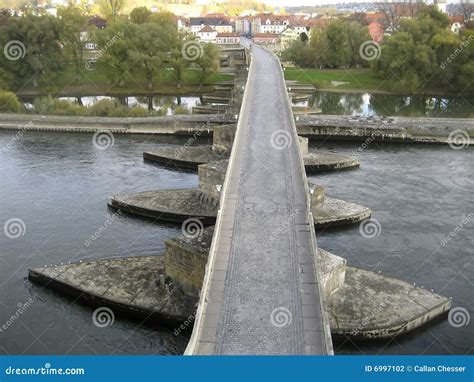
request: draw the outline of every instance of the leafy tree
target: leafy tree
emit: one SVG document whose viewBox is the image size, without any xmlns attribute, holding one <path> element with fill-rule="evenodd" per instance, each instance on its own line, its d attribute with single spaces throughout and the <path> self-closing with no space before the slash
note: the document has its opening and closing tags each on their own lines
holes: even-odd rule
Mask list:
<svg viewBox="0 0 474 382">
<path fill-rule="evenodd" d="M 72 6 L 67 7 L 60 7 L 58 11 L 58 17 L 62 20 L 63 24 L 60 39 L 63 46 L 65 54 L 74 62 L 76 73 L 80 74 L 83 63 L 83 57 L 85 48 L 85 44 L 91 33 L 91 29 L 88 24 L 88 16 L 80 8 Z"/>
<path fill-rule="evenodd" d="M 203 54 L 194 62 L 200 67 L 201 71 L 200 80 L 200 84 L 203 85 L 205 81 L 211 73 L 216 72 L 218 68 L 218 57 L 219 53 L 217 48 L 214 44 L 208 43 L 203 45 Z"/>
<path fill-rule="evenodd" d="M 459 61 L 454 61 L 459 63 L 458 75 L 457 78 L 456 85 L 459 90 L 464 90 L 470 86 L 472 92 L 472 81 L 474 77 L 474 30 L 470 29 L 471 30 L 465 30 L 461 36 L 463 51 Z"/>
<path fill-rule="evenodd" d="M 191 62 L 187 59 L 183 53 L 183 51 L 186 47 L 185 43 L 186 44 L 193 42 L 196 46 L 200 45 L 193 35 L 182 33 L 177 40 L 176 45 L 172 50 L 170 57 L 169 64 L 173 70 L 173 74 L 178 88 L 181 87 L 182 80 L 182 76 L 185 69 L 190 66 Z"/>
<path fill-rule="evenodd" d="M 370 39 L 367 28 L 356 22 L 352 22 L 345 20 L 337 20 L 324 27 L 314 28 L 311 31 L 311 36 L 309 40 L 305 34 L 300 35 L 300 39 L 296 40 L 287 50 L 282 53 L 282 58 L 286 60 L 293 61 L 297 66 L 322 68 L 355 67 L 364 63 L 360 56 L 359 49 L 361 43 Z"/>
<path fill-rule="evenodd" d="M 21 103 L 13 92 L 5 91 L 0 90 L 0 112 L 5 113 L 17 113 L 21 111 L 23 107 Z"/>
<path fill-rule="evenodd" d="M 299 36 L 299 38 L 302 42 L 306 44 L 308 42 L 309 38 L 307 33 L 306 32 L 302 32 Z"/>
<path fill-rule="evenodd" d="M 302 67 L 316 67 L 318 62 L 316 54 L 314 49 L 303 42 L 301 40 L 297 39 L 290 45 L 288 49 L 282 52 L 281 56 L 284 61 L 292 61 L 296 65 Z"/>
<path fill-rule="evenodd" d="M 148 8 L 144 7 L 136 7 L 138 8 L 134 8 L 130 14 L 130 19 L 133 23 L 137 24 L 141 24 L 149 22 L 152 13 Z"/>
<path fill-rule="evenodd" d="M 132 63 L 129 58 L 129 52 L 136 37 L 137 29 L 137 25 L 127 22 L 120 21 L 112 23 L 106 28 L 97 32 L 95 37 L 99 50 L 99 56 L 97 60 L 97 68 L 105 74 L 113 84 L 118 82 L 118 86 L 123 87 L 126 73 L 131 69 Z"/>
<path fill-rule="evenodd" d="M 14 81 L 12 74 L 11 74 L 0 67 L 0 89 L 9 90 L 11 89 Z"/>
<path fill-rule="evenodd" d="M 0 45 L 5 47 L 7 43 L 11 43 L 15 40 L 15 51 L 12 51 L 13 55 L 0 55 L 0 66 L 8 73 L 14 76 L 17 85 L 25 85 L 24 81 L 32 81 L 34 87 L 37 87 L 39 78 L 50 79 L 59 72 L 63 65 L 62 54 L 60 39 L 63 25 L 60 20 L 52 16 L 46 15 L 39 17 L 31 15 L 23 17 L 12 17 L 6 25 L 0 27 Z"/>
<path fill-rule="evenodd" d="M 309 54 L 314 64 L 310 66 L 321 68 L 325 67 L 327 65 L 326 58 L 326 53 L 329 48 L 329 41 L 326 32 L 326 28 L 315 28 L 311 31 L 311 35 L 309 47 Z"/>
<path fill-rule="evenodd" d="M 461 78 L 465 79 L 472 73 L 469 64 L 472 58 L 468 43 L 464 48 L 460 38 L 447 29 L 449 24 L 447 16 L 438 11 L 435 7 L 425 7 L 421 13 L 414 20 L 401 20 L 399 30 L 386 40 L 382 49 L 380 59 L 374 63 L 374 69 L 379 76 L 387 79 L 394 90 L 416 92 L 425 88 L 437 88 L 448 86 L 449 91 L 462 87 Z M 448 59 L 454 54 L 455 58 L 452 60 Z"/>
<path fill-rule="evenodd" d="M 348 46 L 349 56 L 349 67 L 354 68 L 360 65 L 367 65 L 367 61 L 363 60 L 360 54 L 360 47 L 365 41 L 369 41 L 371 39 L 368 32 L 368 28 L 363 26 L 356 22 L 346 22 L 344 25 L 346 29 L 347 42 Z"/>
<path fill-rule="evenodd" d="M 429 75 L 433 69 L 436 57 L 434 53 L 429 46 L 417 43 L 413 36 L 407 32 L 399 32 L 387 39 L 387 43 L 383 46 L 380 58 L 375 64 L 375 69 L 378 74 L 389 80 L 395 90 L 402 91 L 409 91 L 413 92 L 425 85 Z"/>
<path fill-rule="evenodd" d="M 327 65 L 332 68 L 336 68 L 346 66 L 350 59 L 351 52 L 350 52 L 349 48 L 347 35 L 343 21 L 335 21 L 330 23 L 326 31 L 326 35 L 330 49 L 327 49 L 324 53 Z"/>
<path fill-rule="evenodd" d="M 169 62 L 170 55 L 173 49 L 177 44 L 177 35 L 175 27 L 171 28 L 169 24 L 145 23 L 136 26 L 136 33 L 132 40 L 129 52 L 129 56 L 134 63 L 144 71 L 147 87 L 150 91 L 153 86 L 153 78 L 165 67 L 165 63 Z"/>
<path fill-rule="evenodd" d="M 149 18 L 149 22 L 160 24 L 162 26 L 167 29 L 175 30 L 176 32 L 177 28 L 177 24 L 175 22 L 173 13 L 169 12 L 156 12 L 158 13 L 153 13 Z"/>
</svg>

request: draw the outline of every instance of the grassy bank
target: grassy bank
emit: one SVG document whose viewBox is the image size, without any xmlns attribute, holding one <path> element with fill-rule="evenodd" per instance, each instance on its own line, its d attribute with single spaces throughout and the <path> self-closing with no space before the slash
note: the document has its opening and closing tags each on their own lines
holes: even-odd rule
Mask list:
<svg viewBox="0 0 474 382">
<path fill-rule="evenodd" d="M 370 69 L 353 69 L 349 70 L 339 69 L 328 70 L 293 68 L 286 68 L 284 77 L 288 80 L 295 80 L 304 83 L 314 84 L 318 89 L 330 91 L 369 91 L 390 92 L 383 80 L 376 77 Z M 337 86 L 332 85 L 331 81 L 345 82 Z"/>
<path fill-rule="evenodd" d="M 325 69 L 323 70 L 310 68 L 306 69 L 302 68 L 286 68 L 284 77 L 288 80 L 292 80 L 315 85 L 318 90 L 333 92 L 349 92 L 360 93 L 364 92 L 394 94 L 407 94 L 393 91 L 389 86 L 389 82 L 376 76 L 371 69 Z M 433 88 L 429 89 L 425 89 L 415 94 L 420 95 L 430 95 L 434 96 L 447 95 L 455 95 L 458 93 L 445 88 Z M 342 83 L 336 86 L 330 81 L 337 81 Z"/>
<path fill-rule="evenodd" d="M 127 73 L 124 77 L 124 85 L 120 87 L 118 82 L 112 84 L 105 74 L 96 70 L 83 70 L 78 76 L 73 67 L 69 67 L 57 75 L 52 81 L 40 80 L 36 89 L 31 81 L 17 91 L 17 95 L 21 97 L 35 97 L 50 94 L 64 96 L 129 95 L 145 95 L 149 94 L 164 95 L 172 95 L 195 94 L 208 92 L 212 90 L 212 85 L 222 81 L 231 80 L 234 76 L 215 73 L 211 74 L 206 77 L 202 85 L 199 71 L 192 69 L 186 69 L 182 75 L 181 86 L 178 86 L 174 73 L 171 69 L 163 69 L 154 79 L 152 88 L 148 89 L 145 79 L 142 73 L 138 72 L 133 72 Z"/>
</svg>

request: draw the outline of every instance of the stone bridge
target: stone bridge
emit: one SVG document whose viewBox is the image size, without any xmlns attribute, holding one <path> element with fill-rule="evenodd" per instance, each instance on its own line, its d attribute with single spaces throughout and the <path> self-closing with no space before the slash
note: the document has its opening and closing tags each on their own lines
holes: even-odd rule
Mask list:
<svg viewBox="0 0 474 382">
<path fill-rule="evenodd" d="M 319 280 L 320 268 L 306 176 L 293 116 L 279 60 L 266 50 L 253 46 L 251 63 L 235 139 L 224 184 L 221 191 L 221 201 L 193 332 L 186 354 L 332 354 L 332 344 L 324 297 Z"/>
</svg>

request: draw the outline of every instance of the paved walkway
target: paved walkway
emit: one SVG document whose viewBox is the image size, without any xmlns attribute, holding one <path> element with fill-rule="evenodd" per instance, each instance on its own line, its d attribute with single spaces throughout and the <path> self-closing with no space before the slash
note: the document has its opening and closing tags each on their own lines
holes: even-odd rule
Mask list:
<svg viewBox="0 0 474 382">
<path fill-rule="evenodd" d="M 220 214 L 218 219 L 198 314 L 187 354 L 327 354 L 332 352 L 329 328 L 321 299 L 314 261 L 314 251 L 307 198 L 306 177 L 299 151 L 297 137 L 278 59 L 266 51 L 254 46 L 252 63 L 237 133 L 227 175 Z"/>
</svg>

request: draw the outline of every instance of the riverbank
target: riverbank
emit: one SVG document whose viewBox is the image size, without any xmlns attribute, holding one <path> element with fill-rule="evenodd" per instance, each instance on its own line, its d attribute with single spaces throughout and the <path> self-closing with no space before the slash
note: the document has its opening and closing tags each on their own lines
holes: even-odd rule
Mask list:
<svg viewBox="0 0 474 382">
<path fill-rule="evenodd" d="M 140 74 L 128 75 L 121 87 L 118 82 L 113 83 L 102 73 L 95 70 L 91 71 L 82 71 L 79 76 L 71 67 L 69 69 L 59 73 L 53 82 L 44 83 L 40 82 L 36 88 L 29 84 L 16 91 L 17 97 L 24 98 L 52 95 L 60 97 L 103 96 L 132 96 L 169 95 L 178 95 L 201 94 L 213 90 L 213 85 L 223 81 L 232 80 L 234 75 L 222 74 L 217 72 L 209 75 L 203 80 L 201 80 L 199 71 L 188 69 L 184 70 L 180 86 L 178 86 L 176 79 L 172 70 L 168 69 L 163 69 L 156 77 L 153 82 L 153 86 L 149 89 L 145 80 Z"/>
<path fill-rule="evenodd" d="M 286 67 L 285 70 L 285 79 L 314 85 L 320 91 L 339 93 L 365 93 L 395 95 L 408 95 L 405 93 L 401 93 L 390 89 L 386 80 L 377 77 L 371 69 L 323 69 Z M 424 90 L 415 94 L 422 96 L 449 96 L 458 93 L 449 93 L 446 88 L 440 89 Z"/>
</svg>

